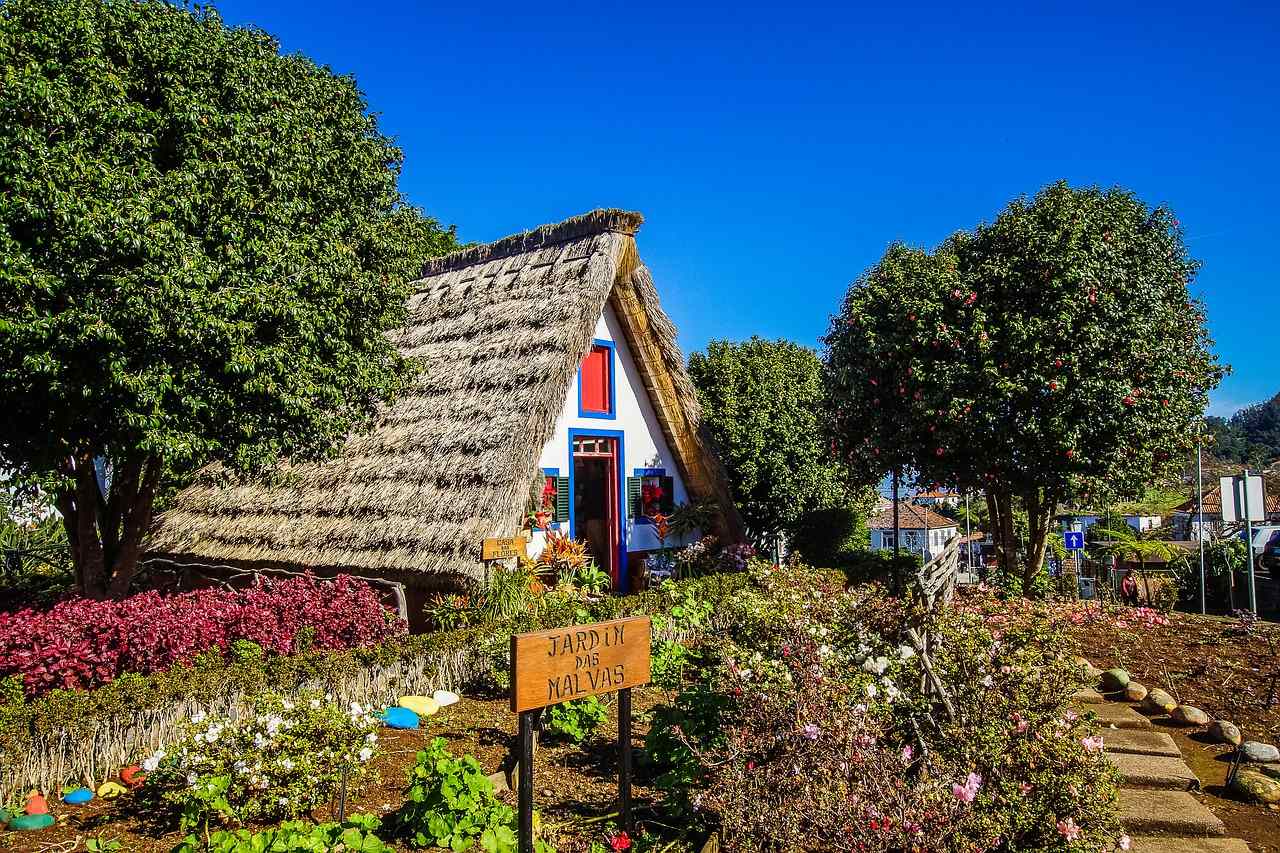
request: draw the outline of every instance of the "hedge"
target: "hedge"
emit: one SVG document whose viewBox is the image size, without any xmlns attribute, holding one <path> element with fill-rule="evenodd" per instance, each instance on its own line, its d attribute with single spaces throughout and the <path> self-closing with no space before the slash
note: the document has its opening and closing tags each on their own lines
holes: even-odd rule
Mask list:
<svg viewBox="0 0 1280 853">
<path fill-rule="evenodd" d="M 226 654 L 207 652 L 192 663 L 151 675 L 128 674 L 93 690 L 56 690 L 35 699 L 25 699 L 17 676 L 5 680 L 0 715 L 0 802 L 32 787 L 54 791 L 70 780 L 99 782 L 116 774 L 119 769 L 172 739 L 178 725 L 197 709 L 216 715 L 234 715 L 246 699 L 266 691 L 325 690 L 342 703 L 389 704 L 401 695 L 463 689 L 505 670 L 511 633 L 669 610 L 675 600 L 690 594 L 716 608 L 748 586 L 748 575 L 737 572 L 665 584 L 661 589 L 623 597 L 606 597 L 593 603 L 569 602 L 532 617 L 438 633 L 402 637 L 374 646 L 336 651 L 315 650 L 288 656 L 267 655 L 251 644 L 237 644 Z M 688 639 L 665 635 L 660 627 L 655 639 Z"/>
</svg>

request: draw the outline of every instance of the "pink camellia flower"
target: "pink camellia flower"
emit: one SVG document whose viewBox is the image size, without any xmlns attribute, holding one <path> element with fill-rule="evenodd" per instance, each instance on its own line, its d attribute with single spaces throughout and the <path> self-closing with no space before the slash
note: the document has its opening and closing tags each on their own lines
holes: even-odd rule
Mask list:
<svg viewBox="0 0 1280 853">
<path fill-rule="evenodd" d="M 902 760 L 904 763 L 908 763 L 912 760 L 914 753 L 913 747 L 909 744 L 903 748 L 901 755 Z"/>
<path fill-rule="evenodd" d="M 1100 734 L 1084 738 L 1080 741 L 1087 752 L 1094 753 L 1103 749 L 1103 738 Z"/>
<path fill-rule="evenodd" d="M 982 778 L 978 773 L 970 772 L 967 777 L 966 781 L 963 785 L 957 784 L 953 785 L 953 796 L 958 800 L 965 803 L 972 803 L 976 797 L 982 782 Z"/>
<path fill-rule="evenodd" d="M 1127 834 L 1121 836 L 1118 840 L 1118 848 L 1122 850 L 1130 850 L 1131 846 L 1131 839 Z"/>
<path fill-rule="evenodd" d="M 1066 841 L 1074 841 L 1079 837 L 1081 830 L 1070 816 L 1064 820 L 1058 820 L 1057 825 L 1058 831 Z"/>
</svg>

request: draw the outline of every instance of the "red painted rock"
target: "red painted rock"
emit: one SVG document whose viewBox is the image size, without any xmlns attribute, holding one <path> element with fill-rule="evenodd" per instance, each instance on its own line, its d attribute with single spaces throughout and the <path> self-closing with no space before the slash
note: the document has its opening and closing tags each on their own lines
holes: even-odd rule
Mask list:
<svg viewBox="0 0 1280 853">
<path fill-rule="evenodd" d="M 125 784 L 131 787 L 138 787 L 142 785 L 146 778 L 146 774 L 142 772 L 140 765 L 135 764 L 125 768 L 120 773 L 120 777 Z"/>
<path fill-rule="evenodd" d="M 49 814 L 49 808 L 46 799 L 42 795 L 35 791 L 31 791 L 26 799 L 25 810 L 25 814 L 32 815 Z"/>
</svg>

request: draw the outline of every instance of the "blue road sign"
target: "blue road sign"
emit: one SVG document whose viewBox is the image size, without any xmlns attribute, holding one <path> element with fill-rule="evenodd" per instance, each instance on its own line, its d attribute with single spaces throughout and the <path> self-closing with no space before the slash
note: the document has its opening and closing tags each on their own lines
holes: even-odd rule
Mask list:
<svg viewBox="0 0 1280 853">
<path fill-rule="evenodd" d="M 1067 550 L 1083 550 L 1084 546 L 1084 533 L 1079 531 L 1064 531 L 1065 546 Z"/>
</svg>

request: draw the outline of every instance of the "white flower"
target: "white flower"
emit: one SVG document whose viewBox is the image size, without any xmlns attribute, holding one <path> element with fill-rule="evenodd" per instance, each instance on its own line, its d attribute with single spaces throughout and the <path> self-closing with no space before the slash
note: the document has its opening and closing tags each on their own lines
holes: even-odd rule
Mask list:
<svg viewBox="0 0 1280 853">
<path fill-rule="evenodd" d="M 354 701 L 350 703 L 350 715 L 354 717 L 360 717 L 364 712 L 364 708 L 358 703 Z"/>
<path fill-rule="evenodd" d="M 898 650 L 898 656 L 900 660 L 905 661 L 910 659 L 915 655 L 915 651 L 911 646 L 903 644 L 905 645 L 900 646 Z"/>
<path fill-rule="evenodd" d="M 258 749 L 262 749 L 269 743 L 269 739 L 262 734 L 259 733 L 254 736 L 254 744 Z"/>
<path fill-rule="evenodd" d="M 376 733 L 371 732 L 366 735 L 365 740 L 366 742 L 371 744 L 376 743 L 377 739 Z"/>
<path fill-rule="evenodd" d="M 159 748 L 155 753 L 144 761 L 142 766 L 144 771 L 150 773 L 155 771 L 166 754 L 165 750 Z"/>
<path fill-rule="evenodd" d="M 373 751 L 371 747 L 363 747 L 359 753 L 359 759 L 363 762 L 367 762 L 372 757 Z"/>
<path fill-rule="evenodd" d="M 752 674 L 752 670 L 748 669 L 742 669 L 739 673 L 740 677 L 744 680 L 750 680 Z"/>
<path fill-rule="evenodd" d="M 875 698 L 878 692 L 875 683 L 868 683 L 865 689 L 866 695 L 870 698 Z"/>
<path fill-rule="evenodd" d="M 206 712 L 199 710 L 190 715 L 190 722 L 197 725 L 202 722 L 206 717 Z"/>
<path fill-rule="evenodd" d="M 282 703 L 282 707 L 286 710 L 293 710 L 295 706 L 293 702 L 285 699 Z"/>
<path fill-rule="evenodd" d="M 284 796 L 280 796 L 278 800 L 279 805 L 284 806 L 288 805 L 289 801 L 288 797 Z"/>
<path fill-rule="evenodd" d="M 295 765 L 293 761 L 286 758 L 281 761 L 281 766 L 286 770 L 292 770 Z"/>
<path fill-rule="evenodd" d="M 186 778 L 186 782 L 189 788 L 193 788 L 197 785 L 199 778 L 196 773 L 189 773 Z"/>
<path fill-rule="evenodd" d="M 313 698 L 309 704 L 311 709 L 318 709 L 321 705 L 321 700 L 317 698 Z"/>
<path fill-rule="evenodd" d="M 869 674 L 880 675 L 884 673 L 888 667 L 889 662 L 886 657 L 881 656 L 873 659 L 869 658 L 863 662 L 862 669 Z"/>
</svg>

